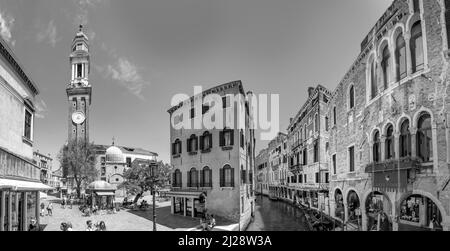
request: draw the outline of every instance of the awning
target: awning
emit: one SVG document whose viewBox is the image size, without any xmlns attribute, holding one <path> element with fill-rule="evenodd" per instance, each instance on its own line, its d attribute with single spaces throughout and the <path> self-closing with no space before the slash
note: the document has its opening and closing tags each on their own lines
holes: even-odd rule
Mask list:
<svg viewBox="0 0 450 251">
<path fill-rule="evenodd" d="M 193 191 L 170 191 L 165 193 L 165 194 L 167 197 L 171 197 L 196 198 L 200 198 L 204 193 L 205 192 Z"/>
<path fill-rule="evenodd" d="M 43 191 L 54 190 L 54 188 L 39 182 L 35 182 L 23 181 L 7 179 L 0 179 L 0 188 L 8 188 L 13 190 L 24 191 Z"/>
<path fill-rule="evenodd" d="M 113 192 L 94 192 L 99 196 L 115 196 L 115 193 Z"/>
</svg>

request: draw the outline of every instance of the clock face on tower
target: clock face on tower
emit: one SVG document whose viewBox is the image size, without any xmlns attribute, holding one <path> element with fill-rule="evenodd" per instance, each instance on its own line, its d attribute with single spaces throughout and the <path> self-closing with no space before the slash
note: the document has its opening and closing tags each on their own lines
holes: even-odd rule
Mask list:
<svg viewBox="0 0 450 251">
<path fill-rule="evenodd" d="M 84 123 L 84 122 L 86 118 L 83 112 L 74 112 L 72 115 L 72 121 L 76 124 L 78 125 Z"/>
</svg>

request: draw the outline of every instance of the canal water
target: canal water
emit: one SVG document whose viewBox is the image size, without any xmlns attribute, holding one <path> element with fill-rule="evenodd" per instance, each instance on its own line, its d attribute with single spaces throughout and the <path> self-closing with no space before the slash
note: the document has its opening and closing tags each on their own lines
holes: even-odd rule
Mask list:
<svg viewBox="0 0 450 251">
<path fill-rule="evenodd" d="M 291 205 L 287 203 L 279 201 L 274 201 L 270 200 L 265 196 L 257 196 L 256 201 L 255 216 L 252 222 L 248 225 L 247 231 L 308 231 L 307 223 L 306 219 L 302 210 L 295 208 Z"/>
</svg>

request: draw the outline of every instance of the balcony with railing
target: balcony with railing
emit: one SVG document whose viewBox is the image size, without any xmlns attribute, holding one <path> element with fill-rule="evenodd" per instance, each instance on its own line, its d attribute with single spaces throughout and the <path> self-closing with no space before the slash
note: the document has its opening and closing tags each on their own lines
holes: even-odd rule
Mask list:
<svg viewBox="0 0 450 251">
<path fill-rule="evenodd" d="M 372 163 L 368 164 L 365 169 L 365 173 L 372 174 L 371 178 L 373 182 L 373 186 L 380 189 L 399 189 L 403 190 L 407 189 L 410 184 L 414 182 L 416 174 L 419 173 L 423 165 L 422 165 L 420 160 L 415 158 L 409 157 L 399 159 L 395 159 L 382 162 Z"/>
<path fill-rule="evenodd" d="M 34 164 L 33 164 L 32 160 L 28 160 L 9 151 L 0 147 L 0 178 L 10 178 L 23 180 L 38 181 L 40 180 L 41 176 L 40 168 Z"/>
<path fill-rule="evenodd" d="M 299 174 L 299 173 L 303 172 L 303 165 L 302 165 L 298 163 L 298 164 L 291 165 L 288 167 L 289 171 L 295 174 Z"/>
</svg>

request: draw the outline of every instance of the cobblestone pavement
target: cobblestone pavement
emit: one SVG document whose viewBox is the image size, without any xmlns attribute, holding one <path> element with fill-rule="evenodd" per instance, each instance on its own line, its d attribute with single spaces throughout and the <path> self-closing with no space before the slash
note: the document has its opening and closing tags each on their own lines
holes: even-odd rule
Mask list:
<svg viewBox="0 0 450 251">
<path fill-rule="evenodd" d="M 41 217 L 41 225 L 44 231 L 60 231 L 60 224 L 63 222 L 71 222 L 73 227 L 73 231 L 85 231 L 86 227 L 86 221 L 90 220 L 95 223 L 95 222 L 104 221 L 108 231 L 153 231 L 153 222 L 150 220 L 129 212 L 122 210 L 114 214 L 95 215 L 90 217 L 83 217 L 77 206 L 75 206 L 71 209 L 68 208 L 62 209 L 60 204 L 53 202 L 53 216 L 47 216 Z M 175 231 L 171 228 L 157 224 L 157 231 Z M 49 201 L 43 201 L 47 207 Z"/>
</svg>

